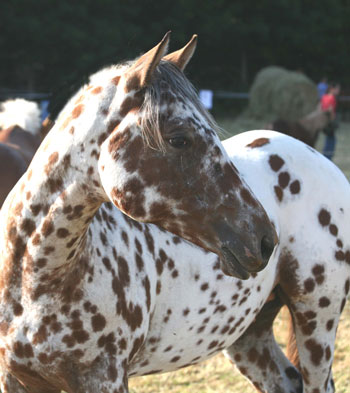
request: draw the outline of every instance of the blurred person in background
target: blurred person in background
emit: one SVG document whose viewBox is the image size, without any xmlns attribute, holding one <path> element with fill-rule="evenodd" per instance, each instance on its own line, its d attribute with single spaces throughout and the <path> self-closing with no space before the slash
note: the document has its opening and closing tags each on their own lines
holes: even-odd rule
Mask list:
<svg viewBox="0 0 350 393">
<path fill-rule="evenodd" d="M 330 118 L 329 124 L 325 127 L 323 131 L 326 135 L 325 144 L 323 150 L 324 156 L 331 160 L 333 159 L 335 148 L 336 142 L 336 138 L 335 134 L 336 130 L 339 126 L 336 114 L 337 98 L 340 92 L 340 85 L 337 83 L 331 83 L 328 88 L 326 94 L 323 95 L 321 99 L 321 109 L 325 112 L 329 112 Z"/>
<path fill-rule="evenodd" d="M 323 95 L 325 95 L 327 93 L 328 87 L 328 81 L 326 77 L 323 77 L 319 83 L 318 83 L 317 87 L 319 95 L 320 100 L 322 99 Z"/>
</svg>

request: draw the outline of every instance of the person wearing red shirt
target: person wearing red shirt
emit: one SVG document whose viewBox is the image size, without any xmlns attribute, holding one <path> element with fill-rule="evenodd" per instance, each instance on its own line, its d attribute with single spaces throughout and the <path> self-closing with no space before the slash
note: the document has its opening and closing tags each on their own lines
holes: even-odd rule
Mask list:
<svg viewBox="0 0 350 393">
<path fill-rule="evenodd" d="M 321 109 L 326 112 L 329 112 L 330 118 L 330 122 L 324 131 L 326 135 L 325 145 L 324 146 L 323 153 L 328 159 L 332 160 L 334 154 L 336 142 L 335 131 L 338 127 L 336 119 L 336 107 L 337 103 L 336 98 L 340 92 L 340 84 L 333 84 L 329 86 L 327 93 L 322 96 L 321 101 Z"/>
</svg>

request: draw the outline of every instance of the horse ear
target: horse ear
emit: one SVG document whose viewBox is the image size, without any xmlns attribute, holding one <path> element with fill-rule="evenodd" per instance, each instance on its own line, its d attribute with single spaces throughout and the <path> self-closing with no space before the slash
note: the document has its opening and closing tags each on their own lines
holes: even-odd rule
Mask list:
<svg viewBox="0 0 350 393">
<path fill-rule="evenodd" d="M 147 86 L 150 82 L 154 71 L 167 51 L 170 35 L 171 32 L 169 31 L 164 36 L 160 43 L 140 57 L 130 68 L 127 72 L 127 86 L 129 90 L 140 89 Z"/>
<path fill-rule="evenodd" d="M 197 35 L 193 35 L 190 41 L 181 49 L 177 51 L 171 53 L 166 56 L 162 59 L 168 61 L 176 65 L 183 71 L 190 60 L 196 48 L 197 40 Z"/>
</svg>

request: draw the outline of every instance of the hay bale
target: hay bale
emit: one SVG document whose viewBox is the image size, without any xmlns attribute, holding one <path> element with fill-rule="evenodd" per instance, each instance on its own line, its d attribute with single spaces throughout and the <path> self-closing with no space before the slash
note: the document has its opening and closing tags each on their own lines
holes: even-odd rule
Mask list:
<svg viewBox="0 0 350 393">
<path fill-rule="evenodd" d="M 278 118 L 290 121 L 295 121 L 303 117 L 314 110 L 319 101 L 317 87 L 308 77 L 303 74 L 297 72 L 289 71 L 283 68 L 275 66 L 270 66 L 262 70 L 257 74 L 250 90 L 250 98 L 248 107 L 244 117 L 268 121 L 272 121 Z"/>
<path fill-rule="evenodd" d="M 231 124 L 228 131 L 231 136 L 247 130 L 270 128 L 271 123 L 278 119 L 295 122 L 304 117 L 315 110 L 319 102 L 317 87 L 308 77 L 300 73 L 287 70 L 283 68 L 275 66 L 271 66 L 263 69 L 257 74 L 250 90 L 250 97 L 248 107 Z"/>
</svg>

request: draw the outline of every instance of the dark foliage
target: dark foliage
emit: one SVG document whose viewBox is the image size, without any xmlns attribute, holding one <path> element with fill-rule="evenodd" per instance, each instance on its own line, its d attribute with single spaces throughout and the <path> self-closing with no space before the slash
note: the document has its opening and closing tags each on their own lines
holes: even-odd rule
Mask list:
<svg viewBox="0 0 350 393">
<path fill-rule="evenodd" d="M 342 85 L 350 83 L 347 38 L 350 32 L 349 18 L 350 14 L 349 1 L 317 0 L 263 0 L 256 2 L 221 0 L 164 0 L 160 1 L 142 0 L 82 0 L 78 1 L 58 0 L 13 0 L 1 2 L 0 9 L 1 18 L 0 31 L 0 88 L 19 88 L 53 93 L 59 103 L 51 109 L 56 112 L 63 102 L 88 75 L 105 65 L 135 57 L 158 42 L 167 30 L 172 30 L 171 49 L 177 49 L 188 41 L 193 33 L 199 34 L 199 49 L 187 71 L 197 87 L 205 88 L 235 90 L 247 89 L 257 71 L 268 65 L 278 65 L 294 70 L 301 70 L 316 81 L 325 74 L 331 79 L 341 80 Z"/>
</svg>

